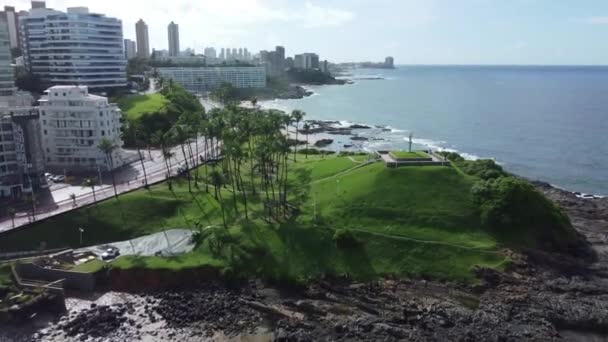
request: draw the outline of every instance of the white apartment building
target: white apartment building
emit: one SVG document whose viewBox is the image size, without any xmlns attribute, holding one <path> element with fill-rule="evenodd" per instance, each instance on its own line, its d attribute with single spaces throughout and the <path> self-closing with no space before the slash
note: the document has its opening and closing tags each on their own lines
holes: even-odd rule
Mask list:
<svg viewBox="0 0 608 342">
<path fill-rule="evenodd" d="M 164 79 L 171 79 L 182 86 L 187 90 L 192 92 L 199 93 L 209 91 L 217 87 L 221 84 L 225 82 L 231 83 L 235 88 L 261 88 L 266 86 L 266 72 L 264 67 L 202 67 L 198 68 L 194 67 L 190 68 L 185 67 L 183 68 L 175 67 L 177 68 L 157 68 L 158 72 Z"/>
<path fill-rule="evenodd" d="M 121 115 L 120 109 L 114 104 L 110 104 L 106 97 L 89 94 L 87 86 L 55 86 L 48 89 L 40 100 L 39 110 L 41 125 L 43 146 L 46 158 L 47 169 L 63 172 L 64 170 L 76 172 L 95 169 L 99 166 L 103 171 L 111 167 L 107 157 L 98 147 L 103 138 L 108 139 L 117 147 L 112 157 L 114 169 L 124 163 L 119 149 L 123 144 L 120 138 L 121 125 L 120 121 Z"/>
<path fill-rule="evenodd" d="M 91 88 L 110 88 L 126 86 L 126 61 L 123 51 L 123 43 L 122 22 L 115 18 L 107 17 L 101 14 L 90 13 L 87 7 L 75 7 L 67 9 L 67 13 L 45 8 L 34 8 L 18 19 L 20 23 L 25 66 L 32 73 L 38 75 L 45 84 L 54 85 L 83 85 Z"/>
</svg>

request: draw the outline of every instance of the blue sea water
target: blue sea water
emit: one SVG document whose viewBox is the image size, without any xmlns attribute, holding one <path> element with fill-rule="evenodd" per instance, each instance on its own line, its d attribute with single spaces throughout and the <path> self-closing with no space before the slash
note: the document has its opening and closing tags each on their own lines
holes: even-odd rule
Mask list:
<svg viewBox="0 0 608 342">
<path fill-rule="evenodd" d="M 608 67 L 534 66 L 401 66 L 394 70 L 353 70 L 351 78 L 356 79 L 353 85 L 311 87 L 316 95 L 298 100 L 279 100 L 263 102 L 262 105 L 286 110 L 301 109 L 307 113 L 306 119 L 339 120 L 374 125 L 385 125 L 393 129 L 389 132 L 375 130 L 358 132 L 363 136 L 380 136 L 384 141 L 371 140 L 359 146 L 367 149 L 407 146 L 407 132 L 413 132 L 415 143 L 420 146 L 457 151 L 471 158 L 493 158 L 509 171 L 531 179 L 541 180 L 571 191 L 608 196 Z M 356 80 L 363 75 L 384 77 L 380 80 Z M 339 143 L 351 144 L 348 137 L 337 137 Z"/>
</svg>

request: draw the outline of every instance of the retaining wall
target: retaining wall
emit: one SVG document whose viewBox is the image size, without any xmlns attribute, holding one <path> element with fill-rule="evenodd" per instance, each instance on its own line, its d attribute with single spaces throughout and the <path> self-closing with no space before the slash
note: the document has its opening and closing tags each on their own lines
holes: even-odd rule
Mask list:
<svg viewBox="0 0 608 342">
<path fill-rule="evenodd" d="M 46 268 L 32 263 L 16 263 L 15 268 L 16 272 L 23 278 L 52 282 L 64 279 L 64 287 L 72 289 L 90 291 L 94 290 L 96 286 L 96 276 L 92 273 L 86 273 L 55 269 Z"/>
</svg>

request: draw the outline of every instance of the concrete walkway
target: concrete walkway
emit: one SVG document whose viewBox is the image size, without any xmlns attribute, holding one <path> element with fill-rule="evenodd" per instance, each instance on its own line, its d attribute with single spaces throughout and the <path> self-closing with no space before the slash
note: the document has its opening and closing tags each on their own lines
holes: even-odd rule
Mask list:
<svg viewBox="0 0 608 342">
<path fill-rule="evenodd" d="M 103 252 L 110 247 L 118 248 L 121 256 L 129 255 L 146 256 L 169 256 L 187 253 L 193 250 L 195 246 L 193 239 L 193 231 L 186 229 L 172 229 L 129 240 L 104 244 L 82 248 L 74 252 L 92 252 L 100 257 Z M 82 234 L 86 235 L 86 231 Z"/>
</svg>

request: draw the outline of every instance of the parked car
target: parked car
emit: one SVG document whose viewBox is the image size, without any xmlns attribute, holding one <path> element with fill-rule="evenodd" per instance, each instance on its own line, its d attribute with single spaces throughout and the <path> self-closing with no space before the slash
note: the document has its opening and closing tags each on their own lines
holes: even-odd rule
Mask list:
<svg viewBox="0 0 608 342">
<path fill-rule="evenodd" d="M 56 183 L 64 182 L 66 177 L 63 175 L 56 175 L 51 177 L 51 180 Z"/>
<path fill-rule="evenodd" d="M 111 248 L 108 248 L 103 252 L 101 256 L 102 260 L 110 260 L 114 259 L 120 255 L 118 248 L 113 247 L 109 247 Z"/>
</svg>

